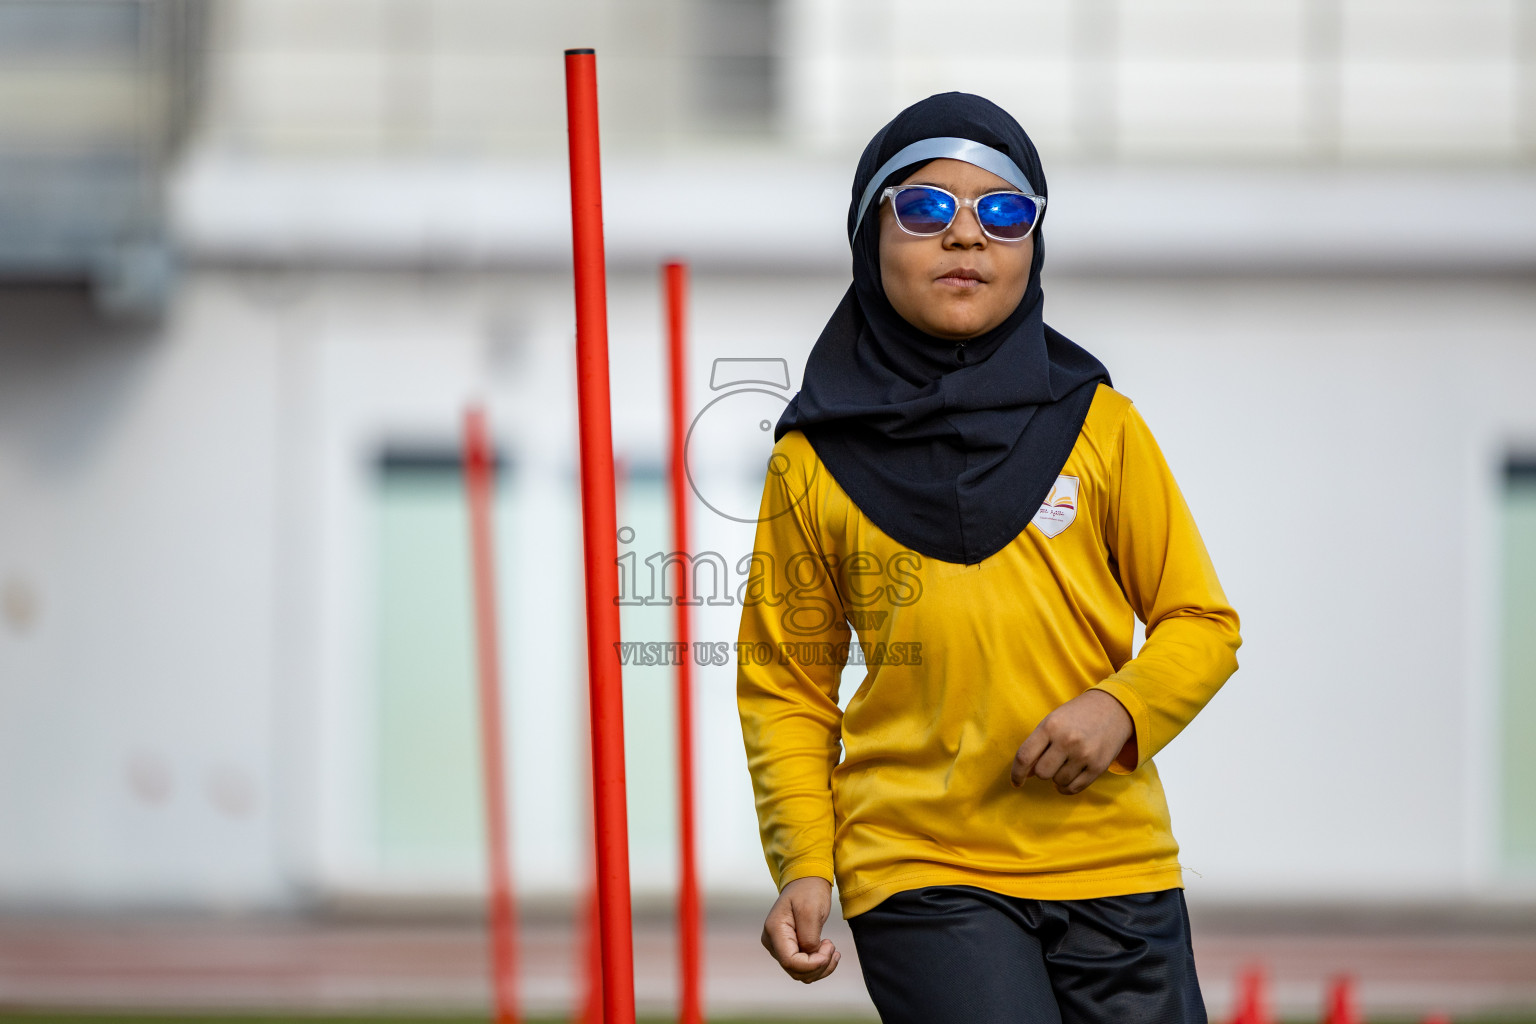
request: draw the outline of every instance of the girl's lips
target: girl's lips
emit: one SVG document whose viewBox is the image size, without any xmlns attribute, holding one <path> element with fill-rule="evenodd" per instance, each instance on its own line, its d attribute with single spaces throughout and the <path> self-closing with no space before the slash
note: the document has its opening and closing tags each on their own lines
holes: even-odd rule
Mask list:
<svg viewBox="0 0 1536 1024">
<path fill-rule="evenodd" d="M 969 275 L 963 272 L 944 275 L 935 279 L 937 283 L 944 286 L 962 289 L 974 289 L 985 283 L 976 275 Z"/>
</svg>

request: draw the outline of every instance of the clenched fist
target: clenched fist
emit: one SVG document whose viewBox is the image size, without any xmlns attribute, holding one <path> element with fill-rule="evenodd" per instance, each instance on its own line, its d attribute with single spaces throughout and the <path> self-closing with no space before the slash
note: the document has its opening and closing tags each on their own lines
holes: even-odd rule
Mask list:
<svg viewBox="0 0 1536 1024">
<path fill-rule="evenodd" d="M 1011 780 L 1015 787 L 1021 786 L 1031 775 L 1054 782 L 1059 794 L 1070 795 L 1080 793 L 1095 781 L 1117 757 L 1133 766 L 1136 762 L 1136 739 L 1131 715 L 1117 699 L 1103 690 L 1088 690 L 1050 713 L 1022 743 L 1012 763 Z"/>
<path fill-rule="evenodd" d="M 840 954 L 829 939 L 822 938 L 822 930 L 831 910 L 831 884 L 822 877 L 805 877 L 787 882 L 767 916 L 761 937 L 762 944 L 792 978 L 808 984 L 832 974 L 840 960 Z"/>
</svg>

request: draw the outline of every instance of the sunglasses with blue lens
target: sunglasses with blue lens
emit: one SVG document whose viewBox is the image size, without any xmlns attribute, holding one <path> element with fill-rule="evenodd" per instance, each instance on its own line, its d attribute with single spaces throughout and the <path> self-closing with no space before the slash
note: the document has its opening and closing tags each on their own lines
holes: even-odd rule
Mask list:
<svg viewBox="0 0 1536 1024">
<path fill-rule="evenodd" d="M 1045 197 L 1014 191 L 996 191 L 971 199 L 960 198 L 941 188 L 929 185 L 890 186 L 881 193 L 881 200 L 890 200 L 898 226 L 909 234 L 927 236 L 940 234 L 950 227 L 962 206 L 973 209 L 984 233 L 989 237 L 1001 241 L 1021 241 L 1031 234 L 1046 204 Z"/>
</svg>

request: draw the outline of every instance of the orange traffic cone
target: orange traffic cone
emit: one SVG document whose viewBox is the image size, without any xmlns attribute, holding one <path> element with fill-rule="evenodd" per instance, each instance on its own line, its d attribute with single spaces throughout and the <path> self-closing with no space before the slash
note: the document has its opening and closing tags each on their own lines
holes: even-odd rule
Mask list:
<svg viewBox="0 0 1536 1024">
<path fill-rule="evenodd" d="M 1236 1014 L 1231 1019 L 1230 1024 L 1273 1024 L 1269 1011 L 1265 973 L 1262 966 L 1255 965 L 1244 972 L 1239 978 Z"/>
<path fill-rule="evenodd" d="M 1353 976 L 1341 975 L 1334 979 L 1330 988 L 1323 1024 L 1364 1024 L 1356 1004 Z"/>
</svg>

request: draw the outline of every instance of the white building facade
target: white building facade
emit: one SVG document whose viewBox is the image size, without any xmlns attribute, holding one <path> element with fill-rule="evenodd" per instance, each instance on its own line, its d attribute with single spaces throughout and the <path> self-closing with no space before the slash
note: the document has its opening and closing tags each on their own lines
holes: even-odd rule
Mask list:
<svg viewBox="0 0 1536 1024">
<path fill-rule="evenodd" d="M 783 359 L 797 388 L 806 353 L 848 282 L 842 224 L 854 158 L 866 137 L 905 103 L 949 87 L 983 92 L 1014 111 L 1037 138 L 1052 182 L 1047 319 L 1098 355 L 1159 436 L 1243 623 L 1242 669 L 1160 760 L 1193 901 L 1529 901 L 1536 884 L 1536 612 L 1536 201 L 1532 7 L 1524 2 L 1110 2 L 983 4 L 957 16 L 894 0 L 725 0 L 572 6 L 282 1 L 213 7 L 201 117 L 164 197 L 183 270 L 158 319 L 110 319 L 68 285 L 10 283 L 0 294 L 0 835 L 0 906 L 41 908 L 467 904 L 484 886 L 464 518 L 455 452 L 465 403 L 485 403 L 504 459 L 498 529 L 516 881 L 530 898 L 580 893 L 588 867 L 572 313 L 559 51 L 595 44 L 603 74 L 613 393 L 626 556 L 667 550 L 660 260 L 693 264 L 691 408 L 730 396 L 711 372 L 715 359 Z M 704 884 L 717 902 L 768 895 L 727 664 L 698 670 Z M 632 850 L 636 892 L 660 899 L 674 880 L 671 674 L 664 667 L 625 670 Z M 709 464 L 708 494 L 755 504 L 764 449 Z M 696 544 L 734 566 L 752 530 L 698 504 Z M 668 640 L 669 608 L 625 608 L 626 638 Z M 699 608 L 699 639 L 734 641 L 736 606 Z"/>
</svg>

